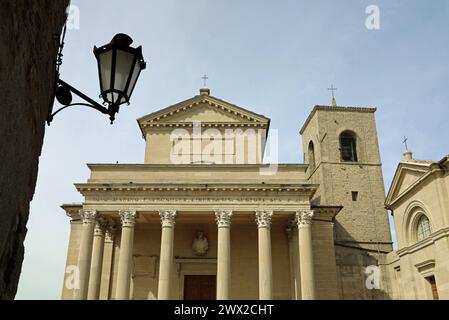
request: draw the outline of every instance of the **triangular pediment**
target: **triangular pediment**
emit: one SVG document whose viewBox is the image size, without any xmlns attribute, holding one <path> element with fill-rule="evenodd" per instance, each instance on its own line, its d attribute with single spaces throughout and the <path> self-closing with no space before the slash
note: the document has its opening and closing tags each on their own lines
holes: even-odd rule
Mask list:
<svg viewBox="0 0 449 320">
<path fill-rule="evenodd" d="M 430 165 L 424 165 L 416 164 L 408 162 L 401 162 L 398 166 L 389 191 L 387 196 L 386 201 L 387 206 L 392 203 L 411 188 L 429 171 Z"/>
<path fill-rule="evenodd" d="M 138 122 L 141 128 L 147 125 L 162 124 L 178 124 L 198 122 L 207 123 L 217 123 L 238 125 L 239 123 L 244 124 L 255 124 L 264 126 L 268 125 L 270 120 L 263 116 L 209 95 L 199 95 L 192 98 L 150 114 L 139 119 Z"/>
<path fill-rule="evenodd" d="M 184 112 L 176 112 L 166 117 L 161 118 L 154 121 L 163 122 L 188 123 L 189 122 L 210 122 L 231 123 L 235 123 L 248 122 L 248 120 L 239 115 L 232 112 L 228 112 L 227 110 L 216 107 L 204 102 L 200 103 L 200 104 L 186 110 L 181 110 Z"/>
</svg>

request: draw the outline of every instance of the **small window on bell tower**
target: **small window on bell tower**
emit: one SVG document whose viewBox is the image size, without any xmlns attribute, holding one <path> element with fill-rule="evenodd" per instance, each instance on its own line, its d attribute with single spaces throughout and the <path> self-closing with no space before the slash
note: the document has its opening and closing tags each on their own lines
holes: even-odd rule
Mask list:
<svg viewBox="0 0 449 320">
<path fill-rule="evenodd" d="M 308 151 L 308 158 L 309 162 L 310 172 L 313 172 L 315 169 L 315 156 L 314 145 L 312 141 L 309 142 Z"/>
<path fill-rule="evenodd" d="M 356 141 L 355 134 L 349 131 L 344 131 L 340 136 L 340 145 L 341 159 L 342 161 L 346 161 L 357 162 L 357 158 Z"/>
</svg>

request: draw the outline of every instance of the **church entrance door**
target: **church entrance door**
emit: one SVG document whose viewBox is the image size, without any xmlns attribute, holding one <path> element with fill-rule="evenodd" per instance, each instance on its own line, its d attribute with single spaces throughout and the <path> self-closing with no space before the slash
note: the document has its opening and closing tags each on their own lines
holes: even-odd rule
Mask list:
<svg viewBox="0 0 449 320">
<path fill-rule="evenodd" d="M 184 275 L 184 300 L 216 300 L 216 275 Z"/>
</svg>

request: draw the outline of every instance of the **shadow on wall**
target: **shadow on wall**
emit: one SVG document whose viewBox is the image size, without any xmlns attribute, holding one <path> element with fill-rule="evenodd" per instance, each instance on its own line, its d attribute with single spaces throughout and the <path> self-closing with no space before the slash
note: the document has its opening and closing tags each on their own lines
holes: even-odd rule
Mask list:
<svg viewBox="0 0 449 320">
<path fill-rule="evenodd" d="M 27 231 L 26 227 L 29 213 L 29 204 L 33 197 L 37 178 L 38 162 L 42 146 L 48 109 L 54 89 L 55 75 L 55 62 L 58 46 L 57 40 L 66 19 L 65 11 L 69 1 L 40 0 L 35 1 L 2 0 L 0 4 L 0 33 L 2 37 L 0 44 L 0 87 L 2 91 L 2 100 L 0 108 L 4 114 L 0 119 L 0 134 L 1 138 L 0 149 L 0 222 L 0 299 L 15 299 L 24 253 L 23 243 Z"/>
<path fill-rule="evenodd" d="M 386 255 L 379 247 L 374 244 L 367 246 L 356 241 L 344 228 L 338 221 L 334 221 L 334 239 L 337 239 L 335 234 L 338 234 L 338 239 L 345 239 L 343 240 L 335 240 L 335 246 L 337 270 L 337 278 L 339 289 L 341 299 L 350 300 L 391 300 L 391 285 L 389 280 L 388 271 L 385 265 Z"/>
</svg>

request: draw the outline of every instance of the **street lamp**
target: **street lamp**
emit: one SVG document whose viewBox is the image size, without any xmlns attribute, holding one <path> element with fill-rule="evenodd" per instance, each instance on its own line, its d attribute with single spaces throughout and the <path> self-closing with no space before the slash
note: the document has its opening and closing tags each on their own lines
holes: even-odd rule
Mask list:
<svg viewBox="0 0 449 320">
<path fill-rule="evenodd" d="M 57 77 L 55 93 L 55 97 L 63 106 L 52 114 L 52 101 L 47 120 L 48 125 L 52 121 L 54 116 L 65 108 L 72 106 L 85 106 L 90 107 L 108 115 L 112 124 L 115 119 L 115 114 L 119 112 L 120 105 L 125 103 L 128 104 L 136 83 L 141 71 L 147 67 L 143 57 L 141 46 L 134 48 L 130 46 L 133 41 L 128 35 L 122 34 L 116 34 L 109 44 L 99 47 L 94 47 L 94 53 L 97 59 L 101 96 L 103 100 L 103 106 L 68 84 L 59 78 L 59 72 L 57 67 Z M 86 103 L 72 103 L 72 93 L 83 99 Z M 60 51 L 58 54 L 59 67 L 61 61 L 63 41 L 60 46 Z"/>
</svg>

